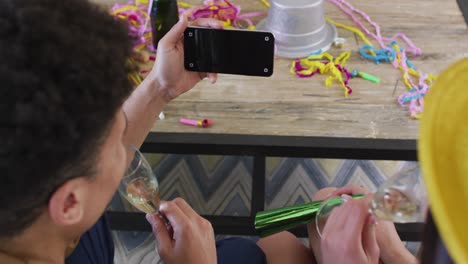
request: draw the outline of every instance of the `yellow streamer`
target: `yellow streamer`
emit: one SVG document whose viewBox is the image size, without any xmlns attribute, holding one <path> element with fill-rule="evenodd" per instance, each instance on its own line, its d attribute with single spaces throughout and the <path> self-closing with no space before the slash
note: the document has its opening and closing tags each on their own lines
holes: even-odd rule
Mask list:
<svg viewBox="0 0 468 264">
<path fill-rule="evenodd" d="M 311 55 L 306 58 L 300 59 L 292 62 L 290 69 L 290 72 L 295 75 L 298 73 L 302 75 L 310 75 L 318 70 L 320 74 L 330 75 L 325 79 L 325 86 L 330 87 L 333 83 L 333 81 L 338 81 L 344 89 L 344 96 L 347 98 L 349 91 L 344 82 L 342 74 L 340 70 L 336 66 L 336 64 L 344 65 L 350 56 L 350 51 L 346 51 L 341 54 L 334 60 L 333 56 L 326 52 L 321 54 L 315 55 Z M 296 72 L 296 64 L 298 63 L 306 69 Z M 328 63 L 321 62 L 324 60 L 328 61 Z"/>
<path fill-rule="evenodd" d="M 266 0 L 261 0 L 261 1 L 266 7 L 270 7 L 270 3 Z"/>
<path fill-rule="evenodd" d="M 128 76 L 129 79 L 135 87 L 139 85 L 142 81 L 142 80 L 141 76 L 137 73 L 135 72 L 131 72 L 133 73 L 129 73 Z"/>
<path fill-rule="evenodd" d="M 335 26 L 352 32 L 359 36 L 362 40 L 365 43 L 370 46 L 373 46 L 371 42 L 370 42 L 362 31 L 355 27 L 351 26 L 349 26 L 336 22 L 333 20 L 327 17 L 326 20 L 328 22 L 335 25 Z M 375 56 L 376 55 L 373 50 L 370 50 L 370 54 L 373 56 Z"/>
<path fill-rule="evenodd" d="M 182 2 L 178 1 L 178 6 L 184 8 L 192 8 L 197 6 L 184 2 Z"/>
<path fill-rule="evenodd" d="M 344 66 L 344 65 L 350 57 L 351 53 L 350 51 L 346 51 L 341 54 L 336 58 L 334 63 L 336 64 L 340 64 L 340 65 Z"/>
<path fill-rule="evenodd" d="M 131 10 L 136 11 L 138 11 L 138 8 L 135 6 L 126 6 L 119 8 L 115 10 L 110 14 L 115 15 L 116 15 L 123 12 Z"/>
<path fill-rule="evenodd" d="M 139 4 L 144 5 L 148 5 L 149 1 L 148 3 L 148 0 L 136 0 L 136 4 L 138 5 Z"/>
<path fill-rule="evenodd" d="M 400 47 L 395 44 L 391 47 L 397 52 L 396 57 L 398 64 L 398 69 L 403 72 L 403 79 L 405 84 L 409 90 L 413 89 L 414 87 L 410 84 L 409 80 L 411 77 L 420 78 L 420 72 L 417 71 L 411 68 L 409 68 L 407 73 L 404 72 L 404 68 L 401 65 L 401 54 L 398 52 L 401 51 Z M 426 80 L 426 84 L 431 85 L 434 81 L 438 77 L 432 74 L 428 74 Z"/>
</svg>

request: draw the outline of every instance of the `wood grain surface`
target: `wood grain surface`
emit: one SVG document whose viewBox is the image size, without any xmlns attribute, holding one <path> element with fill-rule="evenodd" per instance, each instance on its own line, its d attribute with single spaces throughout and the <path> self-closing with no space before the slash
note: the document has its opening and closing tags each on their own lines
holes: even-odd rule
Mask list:
<svg viewBox="0 0 468 264">
<path fill-rule="evenodd" d="M 307 79 L 300 79 L 291 74 L 289 70 L 292 60 L 275 58 L 274 75 L 269 78 L 228 75 L 220 75 L 216 84 L 212 85 L 207 81 L 202 81 L 193 89 L 170 103 L 164 110 L 167 119 L 155 122 L 152 132 L 163 132 L 208 133 L 329 137 L 376 138 L 383 139 L 417 139 L 419 121 L 410 119 L 406 107 L 399 106 L 396 99 L 406 89 L 402 81 L 402 74 L 389 64 L 376 65 L 361 58 L 358 53 L 358 49 L 363 43 L 350 32 L 338 29 L 339 36 L 346 39 L 346 43 L 342 49 L 332 48 L 329 52 L 335 56 L 348 49 L 353 53 L 346 65 L 349 69 L 358 69 L 380 77 L 382 83 L 376 84 L 360 79 L 353 79 L 349 82 L 354 94 L 344 99 L 342 87 L 338 83 L 328 88 L 324 84 L 325 76 L 317 76 Z M 350 0 L 353 5 L 370 15 L 372 19 L 380 25 L 384 36 L 390 36 L 399 32 L 405 33 L 423 52 L 422 56 L 411 58 L 416 67 L 427 73 L 437 74 L 453 62 L 468 55 L 468 30 L 455 0 L 400 0 L 390 1 L 368 0 Z M 181 125 L 177 122 L 180 117 L 199 119 L 208 118 L 214 120 L 214 126 L 204 129 Z M 231 0 L 233 4 L 242 6 L 242 12 L 260 11 L 267 12 L 267 8 L 259 1 L 251 0 Z M 354 25 L 335 5 L 325 3 L 326 16 L 336 21 L 349 25 Z M 189 0 L 188 3 L 201 4 L 202 0 Z M 95 1 L 104 4 L 111 1 Z"/>
</svg>

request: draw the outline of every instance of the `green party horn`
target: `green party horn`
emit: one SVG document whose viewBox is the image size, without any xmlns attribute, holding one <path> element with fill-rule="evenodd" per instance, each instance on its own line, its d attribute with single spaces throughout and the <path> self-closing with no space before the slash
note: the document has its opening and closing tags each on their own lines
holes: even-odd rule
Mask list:
<svg viewBox="0 0 468 264">
<path fill-rule="evenodd" d="M 365 73 L 355 69 L 355 70 L 352 71 L 351 75 L 353 78 L 357 77 L 361 77 L 363 79 L 370 81 L 374 83 L 380 83 L 380 79 L 377 77 L 367 73 Z"/>
<path fill-rule="evenodd" d="M 315 217 L 323 201 L 323 200 L 319 201 L 314 201 L 309 203 L 282 208 L 259 212 L 255 215 L 255 228 L 260 237 L 265 237 L 276 233 L 294 228 L 301 225 L 315 221 Z M 332 206 L 341 204 L 343 200 L 339 197 L 336 197 L 329 200 L 329 202 Z M 352 195 L 353 198 L 358 199 L 364 197 L 363 193 L 356 195 Z"/>
</svg>

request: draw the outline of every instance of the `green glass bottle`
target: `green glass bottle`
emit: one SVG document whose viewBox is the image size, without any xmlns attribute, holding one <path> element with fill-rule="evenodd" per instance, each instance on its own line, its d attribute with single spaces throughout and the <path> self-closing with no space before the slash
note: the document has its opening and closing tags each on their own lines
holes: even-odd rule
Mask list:
<svg viewBox="0 0 468 264">
<path fill-rule="evenodd" d="M 151 0 L 153 1 L 151 13 L 150 12 L 151 19 L 153 38 L 153 42 L 154 48 L 157 48 L 158 43 L 164 36 L 178 21 L 178 7 L 177 0 Z"/>
</svg>

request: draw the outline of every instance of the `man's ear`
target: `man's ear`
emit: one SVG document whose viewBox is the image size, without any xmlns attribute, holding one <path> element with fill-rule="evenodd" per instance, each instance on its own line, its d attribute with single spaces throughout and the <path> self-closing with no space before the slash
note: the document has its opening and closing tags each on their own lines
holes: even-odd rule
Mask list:
<svg viewBox="0 0 468 264">
<path fill-rule="evenodd" d="M 84 215 L 85 199 L 85 195 L 86 189 L 84 185 L 83 179 L 81 177 L 70 180 L 66 182 L 58 188 L 52 195 L 49 201 L 48 208 L 49 214 L 51 219 L 56 225 L 63 226 L 69 226 L 79 224 L 82 220 Z"/>
</svg>

